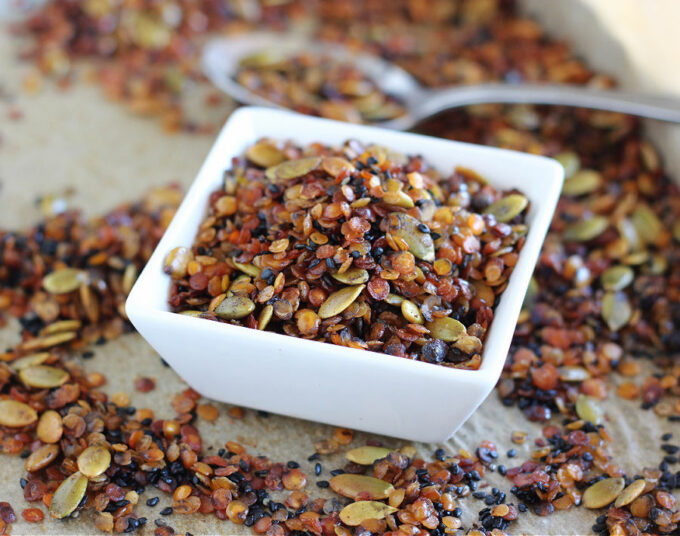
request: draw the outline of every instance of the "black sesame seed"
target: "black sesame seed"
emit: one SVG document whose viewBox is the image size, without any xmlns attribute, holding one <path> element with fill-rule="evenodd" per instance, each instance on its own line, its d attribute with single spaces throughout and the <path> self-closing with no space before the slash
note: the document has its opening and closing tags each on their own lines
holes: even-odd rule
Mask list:
<svg viewBox="0 0 680 536">
<path fill-rule="evenodd" d="M 291 469 L 296 469 L 300 467 L 299 463 L 295 461 L 288 461 L 287 463 L 287 467 Z"/>
<path fill-rule="evenodd" d="M 173 512 L 173 508 L 171 507 L 166 507 L 160 511 L 160 515 L 167 516 L 172 514 Z"/>
<path fill-rule="evenodd" d="M 320 463 L 316 463 L 314 469 L 315 474 L 316 476 L 320 475 L 322 471 L 322 467 Z"/>
<path fill-rule="evenodd" d="M 331 485 L 330 484 L 328 481 L 324 480 L 319 480 L 321 481 L 317 481 L 316 484 L 319 488 L 327 488 Z"/>
<path fill-rule="evenodd" d="M 157 505 L 159 501 L 159 497 L 156 496 L 151 498 L 146 501 L 147 506 L 152 507 L 156 506 Z"/>
</svg>

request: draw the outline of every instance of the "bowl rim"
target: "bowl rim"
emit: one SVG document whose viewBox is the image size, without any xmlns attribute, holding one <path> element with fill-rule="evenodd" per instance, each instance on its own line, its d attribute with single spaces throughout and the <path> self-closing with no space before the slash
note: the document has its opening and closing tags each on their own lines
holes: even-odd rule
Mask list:
<svg viewBox="0 0 680 536">
<path fill-rule="evenodd" d="M 496 332 L 492 331 L 496 317 L 492 321 L 482 354 L 482 362 L 479 369 L 458 369 L 372 351 L 352 348 L 224 323 L 212 322 L 168 311 L 167 293 L 160 307 L 158 297 L 150 296 L 143 283 L 151 277 L 162 277 L 169 281 L 169 276 L 163 273 L 162 264 L 167 251 L 177 246 L 176 231 L 199 210 L 204 216 L 206 207 L 202 200 L 207 190 L 214 191 L 214 177 L 207 176 L 211 161 L 221 159 L 224 163 L 222 170 L 227 169 L 234 154 L 220 154 L 220 149 L 234 129 L 266 119 L 287 122 L 305 123 L 309 126 L 318 128 L 317 138 L 320 143 L 337 144 L 323 139 L 323 129 L 340 128 L 362 134 L 361 138 L 372 137 L 378 145 L 390 146 L 389 141 L 383 143 L 382 139 L 423 140 L 433 147 L 433 155 L 446 145 L 462 148 L 466 151 L 498 155 L 507 160 L 530 162 L 545 167 L 545 196 L 540 203 L 532 203 L 531 211 L 536 210 L 517 264 L 531 255 L 535 259 L 528 265 L 528 275 L 526 265 L 520 270 L 515 266 L 501 300 L 511 287 L 518 286 L 520 277 L 526 281 L 522 286 L 526 291 L 558 201 L 564 176 L 564 169 L 555 159 L 521 152 L 450 140 L 408 132 L 395 131 L 369 125 L 358 125 L 300 114 L 287 110 L 256 106 L 245 106 L 232 112 L 212 146 L 174 216 L 134 285 L 126 301 L 125 308 L 130 321 L 136 326 L 143 319 L 165 319 L 178 326 L 186 323 L 187 329 L 222 329 L 227 337 L 232 329 L 234 335 L 261 337 L 263 345 L 274 344 L 290 346 L 301 344 L 325 352 L 324 358 L 349 358 L 356 364 L 365 363 L 367 367 L 376 364 L 376 357 L 382 365 L 402 367 L 422 375 L 443 374 L 469 382 L 484 384 L 497 381 L 506 360 L 512 337 L 508 338 L 504 355 L 488 355 L 489 343 Z M 520 302 L 515 315 L 511 335 L 514 330 L 521 306 Z M 268 137 L 265 132 L 257 132 L 257 137 Z M 295 135 L 292 131 L 288 139 L 295 141 Z M 420 151 L 422 155 L 427 159 L 427 152 Z"/>
</svg>

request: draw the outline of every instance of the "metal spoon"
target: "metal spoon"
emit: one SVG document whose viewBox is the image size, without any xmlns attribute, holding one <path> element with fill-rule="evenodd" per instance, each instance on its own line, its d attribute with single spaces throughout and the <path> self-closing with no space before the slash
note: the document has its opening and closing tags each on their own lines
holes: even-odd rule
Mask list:
<svg viewBox="0 0 680 536">
<path fill-rule="evenodd" d="M 204 72 L 215 85 L 241 103 L 281 107 L 237 83 L 236 77 L 242 59 L 256 53 L 270 51 L 283 57 L 303 52 L 312 52 L 344 61 L 350 61 L 370 78 L 384 93 L 394 96 L 404 104 L 407 113 L 397 118 L 381 122 L 376 125 L 401 130 L 407 130 L 426 118 L 448 109 L 480 103 L 523 103 L 571 106 L 612 111 L 676 123 L 680 123 L 680 98 L 676 97 L 563 85 L 493 83 L 437 89 L 425 89 L 408 73 L 394 64 L 375 56 L 350 51 L 338 44 L 311 41 L 305 37 L 288 34 L 251 33 L 231 38 L 221 38 L 210 41 L 204 48 L 202 59 Z"/>
</svg>

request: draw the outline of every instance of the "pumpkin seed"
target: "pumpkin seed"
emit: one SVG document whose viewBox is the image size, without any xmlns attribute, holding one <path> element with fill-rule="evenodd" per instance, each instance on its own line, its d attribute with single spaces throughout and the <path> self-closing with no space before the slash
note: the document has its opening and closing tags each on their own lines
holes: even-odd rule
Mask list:
<svg viewBox="0 0 680 536">
<path fill-rule="evenodd" d="M 45 443 L 56 443 L 61 439 L 63 432 L 63 426 L 62 419 L 59 413 L 53 410 L 48 410 L 41 414 L 41 415 L 36 428 L 36 434 L 38 438 Z"/>
<path fill-rule="evenodd" d="M 70 376 L 65 370 L 47 365 L 36 365 L 23 368 L 19 371 L 19 376 L 21 380 L 26 386 L 41 389 L 48 389 L 60 386 L 67 382 Z"/>
<path fill-rule="evenodd" d="M 26 459 L 25 466 L 26 471 L 31 472 L 35 472 L 48 466 L 56 460 L 60 452 L 59 446 L 55 444 L 47 444 L 40 447 L 29 455 L 31 456 Z"/>
<path fill-rule="evenodd" d="M 255 277 L 256 278 L 260 276 L 261 272 L 260 268 L 252 264 L 246 264 L 238 262 L 234 260 L 232 261 L 237 269 L 251 277 Z"/>
<path fill-rule="evenodd" d="M 582 502 L 585 507 L 591 509 L 596 509 L 605 507 L 615 500 L 622 491 L 625 485 L 624 478 L 605 478 L 588 487 L 583 494 Z"/>
<path fill-rule="evenodd" d="M 415 303 L 409 300 L 405 300 L 401 302 L 401 310 L 402 314 L 407 321 L 411 323 L 418 324 L 422 324 L 424 320 L 419 308 Z"/>
<path fill-rule="evenodd" d="M 625 293 L 618 291 L 616 292 L 606 292 L 602 299 L 602 308 L 601 313 L 603 318 L 611 331 L 617 331 L 625 326 L 632 317 L 633 311 L 631 306 Z"/>
<path fill-rule="evenodd" d="M 601 274 L 600 279 L 604 290 L 617 291 L 624 289 L 632 283 L 634 279 L 634 270 L 628 266 L 622 265 L 617 265 L 609 268 Z"/>
<path fill-rule="evenodd" d="M 631 222 L 637 231 L 640 238 L 645 242 L 649 244 L 655 244 L 663 234 L 663 225 L 654 212 L 649 207 L 642 205 L 637 207 L 631 216 Z"/>
<path fill-rule="evenodd" d="M 385 299 L 384 301 L 390 305 L 395 306 L 399 306 L 402 304 L 401 303 L 406 299 L 401 296 L 391 293 L 389 293 Z"/>
<path fill-rule="evenodd" d="M 79 471 L 88 478 L 94 478 L 105 472 L 108 468 L 111 462 L 111 455 L 107 447 L 103 445 L 88 446 L 78 457 L 77 462 Z"/>
<path fill-rule="evenodd" d="M 644 490 L 646 486 L 646 479 L 637 479 L 625 488 L 616 499 L 614 506 L 618 508 L 625 506 L 633 502 Z"/>
<path fill-rule="evenodd" d="M 330 481 L 330 485 L 333 490 L 340 495 L 354 499 L 361 494 L 364 497 L 370 498 L 371 500 L 384 499 L 388 497 L 393 488 L 392 484 L 383 480 L 374 477 L 356 474 L 345 473 L 333 477 Z"/>
<path fill-rule="evenodd" d="M 389 191 L 384 194 L 382 201 L 386 204 L 394 206 L 408 209 L 413 208 L 415 204 L 412 198 L 406 193 L 401 190 L 396 190 L 392 191 Z"/>
<path fill-rule="evenodd" d="M 558 369 L 560 380 L 567 382 L 581 382 L 592 377 L 588 370 L 582 367 L 576 366 L 563 366 Z"/>
<path fill-rule="evenodd" d="M 621 260 L 622 263 L 632 266 L 636 266 L 644 264 L 649 258 L 649 251 L 638 251 L 640 252 L 635 252 L 625 256 Z"/>
<path fill-rule="evenodd" d="M 329 295 L 319 308 L 318 312 L 318 316 L 323 319 L 329 318 L 337 315 L 341 313 L 355 301 L 361 293 L 365 287 L 365 284 L 345 287 Z"/>
<path fill-rule="evenodd" d="M 122 283 L 121 282 L 123 292 L 127 295 L 129 294 L 137 278 L 138 274 L 138 268 L 133 264 L 131 263 L 126 266 L 123 276 Z"/>
<path fill-rule="evenodd" d="M 581 242 L 586 242 L 592 240 L 602 234 L 609 226 L 609 220 L 603 216 L 594 216 L 588 219 L 580 221 L 569 226 L 564 233 L 564 238 L 567 240 Z"/>
<path fill-rule="evenodd" d="M 40 350 L 45 349 L 65 343 L 74 339 L 78 336 L 76 332 L 61 332 L 55 334 L 28 340 L 20 345 L 21 349 L 27 351 Z"/>
<path fill-rule="evenodd" d="M 257 329 L 264 330 L 267 326 L 272 317 L 274 309 L 273 305 L 269 304 L 262 309 L 258 318 L 258 322 Z"/>
<path fill-rule="evenodd" d="M 431 322 L 428 322 L 424 325 L 430 330 L 430 334 L 435 338 L 448 342 L 453 342 L 466 334 L 466 327 L 458 320 L 448 317 L 440 317 L 442 318 L 437 318 Z"/>
<path fill-rule="evenodd" d="M 367 270 L 355 267 L 351 267 L 342 273 L 337 273 L 331 274 L 334 279 L 342 283 L 350 285 L 355 285 L 365 283 L 369 280 L 369 275 Z"/>
<path fill-rule="evenodd" d="M 63 320 L 61 321 L 53 322 L 41 330 L 39 334 L 42 336 L 50 335 L 66 331 L 74 331 L 80 328 L 82 324 L 80 320 Z"/>
<path fill-rule="evenodd" d="M 57 519 L 65 518 L 75 511 L 86 493 L 88 479 L 78 471 L 77 471 L 64 480 L 55 491 L 49 506 L 49 511 L 51 516 Z"/>
<path fill-rule="evenodd" d="M 403 240 L 406 244 L 410 252 L 416 257 L 428 262 L 433 262 L 435 259 L 435 249 L 433 240 L 430 234 L 421 231 L 418 227 L 422 222 L 406 214 L 398 212 L 394 212 L 387 215 L 387 231 L 394 236 Z"/>
<path fill-rule="evenodd" d="M 188 310 L 184 311 L 181 311 L 179 314 L 192 317 L 200 317 L 202 313 L 202 311 L 194 310 Z"/>
<path fill-rule="evenodd" d="M 321 158 L 319 156 L 286 161 L 266 169 L 265 174 L 266 178 L 272 182 L 281 182 L 294 179 L 306 175 L 317 168 L 321 162 Z"/>
<path fill-rule="evenodd" d="M 579 170 L 580 166 L 580 159 L 578 155 L 574 152 L 568 151 L 555 155 L 554 158 L 562 165 L 564 169 L 565 179 L 568 179 L 572 176 Z"/>
<path fill-rule="evenodd" d="M 493 203 L 485 209 L 485 213 L 494 215 L 498 222 L 506 222 L 510 221 L 524 211 L 528 204 L 528 199 L 524 196 L 520 194 L 511 194 Z"/>
<path fill-rule="evenodd" d="M 537 280 L 532 275 L 523 301 L 522 308 L 526 309 L 530 309 L 532 308 L 538 294 L 539 288 Z"/>
<path fill-rule="evenodd" d="M 570 196 L 578 196 L 594 192 L 602 185 L 602 175 L 597 171 L 588 169 L 584 169 L 577 172 L 563 183 L 562 194 Z"/>
<path fill-rule="evenodd" d="M 15 400 L 7 399 L 5 400 L 0 400 L 0 425 L 15 428 L 27 426 L 36 422 L 38 417 L 36 412 L 33 408 L 26 404 Z"/>
<path fill-rule="evenodd" d="M 176 247 L 167 254 L 164 261 L 163 269 L 165 273 L 171 275 L 173 279 L 181 279 L 187 276 L 187 269 L 188 265 L 194 258 L 192 250 L 186 247 Z"/>
<path fill-rule="evenodd" d="M 604 412 L 597 400 L 587 395 L 579 394 L 575 404 L 575 409 L 577 414 L 580 419 L 596 424 L 601 424 L 604 416 Z"/>
<path fill-rule="evenodd" d="M 286 159 L 285 154 L 275 146 L 274 142 L 263 140 L 249 147 L 246 152 L 246 157 L 252 162 L 260 167 L 267 168 L 278 165 Z"/>
<path fill-rule="evenodd" d="M 398 511 L 398 509 L 383 503 L 375 501 L 360 501 L 348 505 L 341 510 L 339 516 L 341 521 L 348 526 L 357 526 L 368 520 L 378 520 L 383 519 L 388 515 Z"/>
<path fill-rule="evenodd" d="M 346 454 L 346 458 L 351 462 L 361 465 L 371 465 L 378 460 L 384 458 L 392 452 L 392 450 L 387 448 L 374 446 L 363 446 L 349 450 Z"/>
<path fill-rule="evenodd" d="M 355 171 L 355 167 L 347 160 L 343 158 L 339 157 L 324 157 L 322 163 L 322 168 L 330 175 L 336 177 L 345 172 L 346 175 L 348 175 Z"/>
<path fill-rule="evenodd" d="M 234 295 L 226 298 L 215 308 L 214 313 L 219 317 L 225 319 L 239 319 L 247 316 L 255 310 L 255 302 L 244 296 Z"/>
<path fill-rule="evenodd" d="M 36 365 L 40 365 L 46 361 L 50 355 L 48 352 L 39 352 L 41 353 L 30 354 L 17 359 L 10 363 L 10 367 L 13 371 L 17 372 L 24 368 Z"/>
<path fill-rule="evenodd" d="M 65 294 L 77 290 L 86 278 L 85 272 L 72 268 L 67 268 L 54 271 L 44 277 L 42 281 L 42 284 L 46 291 L 52 294 Z"/>
</svg>

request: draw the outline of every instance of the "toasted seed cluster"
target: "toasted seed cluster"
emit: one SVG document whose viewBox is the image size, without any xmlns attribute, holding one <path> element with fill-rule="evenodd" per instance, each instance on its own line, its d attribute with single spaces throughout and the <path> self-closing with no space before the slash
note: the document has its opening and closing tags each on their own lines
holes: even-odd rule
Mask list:
<svg viewBox="0 0 680 536">
<path fill-rule="evenodd" d="M 483 342 L 493 317 L 493 308 L 506 286 L 525 239 L 527 227 L 523 222 L 529 202 L 522 194 L 497 191 L 472 171 L 459 167 L 449 176 L 441 176 L 419 157 L 407 157 L 376 146 L 365 146 L 353 140 L 336 149 L 315 144 L 304 148 L 264 138 L 254 145 L 225 172 L 224 187 L 210 195 L 208 211 L 191 249 L 179 246 L 168 253 L 163 268 L 172 278 L 169 302 L 176 312 L 361 349 L 371 350 L 447 366 L 474 369 L 480 367 Z"/>
<path fill-rule="evenodd" d="M 313 53 L 305 53 L 289 56 L 283 56 L 273 50 L 264 50 L 243 59 L 235 76 L 238 83 L 270 101 L 302 113 L 355 123 L 366 122 L 377 122 L 393 119 L 404 114 L 406 110 L 395 97 L 387 95 L 362 71 L 352 63 Z"/>
</svg>

